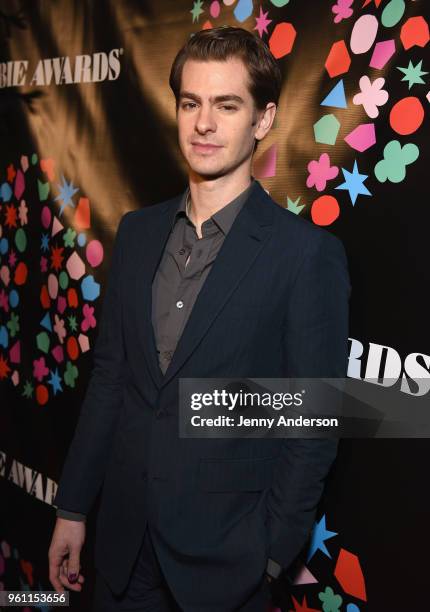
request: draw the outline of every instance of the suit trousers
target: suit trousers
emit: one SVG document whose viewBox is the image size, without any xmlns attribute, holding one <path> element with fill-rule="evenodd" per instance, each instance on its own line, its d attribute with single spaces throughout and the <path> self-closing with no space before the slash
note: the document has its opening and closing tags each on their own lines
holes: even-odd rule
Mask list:
<svg viewBox="0 0 430 612">
<path fill-rule="evenodd" d="M 112 592 L 102 576 L 97 571 L 96 578 L 92 612 L 188 612 L 179 606 L 169 588 L 158 561 L 152 542 L 150 530 L 147 526 L 143 539 L 129 582 L 123 593 L 117 595 Z M 270 604 L 271 598 L 270 585 L 264 576 L 257 589 L 246 602 L 238 608 L 236 612 L 268 612 L 271 608 Z M 227 601 L 225 610 L 219 610 L 219 612 L 229 612 Z"/>
</svg>

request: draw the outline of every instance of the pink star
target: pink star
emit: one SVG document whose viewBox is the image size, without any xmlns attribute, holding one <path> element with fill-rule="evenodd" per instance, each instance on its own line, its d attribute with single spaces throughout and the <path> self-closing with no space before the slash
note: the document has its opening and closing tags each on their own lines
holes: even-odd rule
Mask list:
<svg viewBox="0 0 430 612">
<path fill-rule="evenodd" d="M 5 292 L 3 288 L 0 292 L 0 307 L 2 307 L 7 313 L 9 310 L 9 305 L 8 296 L 6 292 Z"/>
<path fill-rule="evenodd" d="M 320 157 L 318 161 L 312 160 L 308 165 L 309 175 L 306 182 L 306 186 L 310 188 L 314 186 L 319 191 L 323 191 L 326 187 L 327 181 L 336 177 L 339 172 L 339 168 L 336 166 L 330 166 L 330 159 L 328 153 L 323 153 Z"/>
<path fill-rule="evenodd" d="M 47 272 L 47 258 L 43 256 L 42 256 L 40 260 L 40 264 L 41 272 Z"/>
<path fill-rule="evenodd" d="M 35 360 L 33 362 L 33 375 L 40 383 L 44 377 L 49 373 L 49 369 L 46 367 L 45 363 L 45 359 L 43 356 L 39 358 L 41 359 Z"/>
<path fill-rule="evenodd" d="M 11 268 L 15 267 L 17 259 L 15 251 L 12 249 L 9 255 L 8 261 Z"/>
<path fill-rule="evenodd" d="M 90 327 L 94 328 L 96 325 L 96 320 L 93 314 L 94 312 L 94 307 L 89 306 L 88 304 L 84 304 L 83 309 L 84 320 L 81 323 L 81 327 L 82 331 L 87 331 Z"/>
<path fill-rule="evenodd" d="M 260 6 L 260 14 L 256 19 L 256 23 L 257 25 L 253 28 L 259 31 L 258 32 L 261 39 L 263 32 L 268 33 L 267 29 L 267 25 L 273 21 L 269 19 L 267 19 L 268 11 L 264 13 L 263 13 L 261 5 Z"/>
<path fill-rule="evenodd" d="M 22 200 L 19 207 L 19 213 L 18 213 L 20 221 L 22 226 L 27 224 L 28 222 L 27 216 L 28 210 L 28 208 L 24 200 Z"/>
</svg>

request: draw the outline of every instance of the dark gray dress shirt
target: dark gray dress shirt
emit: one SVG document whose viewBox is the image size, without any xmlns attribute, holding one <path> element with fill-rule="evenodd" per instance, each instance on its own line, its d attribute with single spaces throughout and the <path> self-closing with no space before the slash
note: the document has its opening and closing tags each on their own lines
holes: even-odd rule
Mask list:
<svg viewBox="0 0 430 612">
<path fill-rule="evenodd" d="M 165 374 L 198 295 L 207 277 L 226 236 L 239 212 L 255 186 L 255 179 L 251 176 L 251 184 L 235 198 L 201 224 L 202 239 L 198 237 L 195 226 L 189 216 L 190 194 L 189 187 L 184 193 L 172 223 L 172 228 L 152 284 L 152 319 L 160 369 Z M 71 520 L 85 520 L 85 515 L 58 509 L 57 516 Z M 281 566 L 269 558 L 266 570 L 273 578 L 279 575 Z"/>
</svg>

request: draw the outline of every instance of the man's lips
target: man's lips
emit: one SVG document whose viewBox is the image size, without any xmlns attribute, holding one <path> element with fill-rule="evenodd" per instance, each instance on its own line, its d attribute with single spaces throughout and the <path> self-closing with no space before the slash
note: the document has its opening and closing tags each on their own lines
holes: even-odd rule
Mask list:
<svg viewBox="0 0 430 612">
<path fill-rule="evenodd" d="M 195 142 L 192 142 L 192 146 L 198 151 L 213 151 L 217 149 L 222 148 L 218 145 Z"/>
</svg>

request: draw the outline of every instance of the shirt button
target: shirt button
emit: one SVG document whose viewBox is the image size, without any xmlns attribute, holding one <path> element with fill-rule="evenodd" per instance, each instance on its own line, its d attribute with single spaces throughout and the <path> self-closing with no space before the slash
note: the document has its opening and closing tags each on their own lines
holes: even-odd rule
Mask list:
<svg viewBox="0 0 430 612">
<path fill-rule="evenodd" d="M 183 301 L 177 301 L 176 303 L 176 307 L 180 309 L 180 307 L 181 309 L 184 305 Z"/>
</svg>

